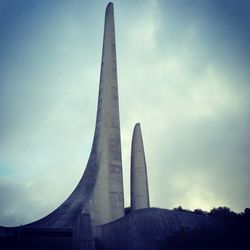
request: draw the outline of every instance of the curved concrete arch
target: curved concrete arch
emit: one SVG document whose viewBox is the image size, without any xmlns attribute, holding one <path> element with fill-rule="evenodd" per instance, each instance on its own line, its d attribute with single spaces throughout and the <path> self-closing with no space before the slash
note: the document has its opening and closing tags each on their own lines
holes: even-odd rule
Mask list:
<svg viewBox="0 0 250 250">
<path fill-rule="evenodd" d="M 105 15 L 104 36 L 103 41 L 102 58 L 99 91 L 96 125 L 92 147 L 89 159 L 84 173 L 80 181 L 70 196 L 55 210 L 44 218 L 24 226 L 31 227 L 69 227 L 74 226 L 80 213 L 85 212 L 90 213 L 92 225 L 98 225 L 107 223 L 124 216 L 124 201 L 121 152 L 120 131 L 119 109 L 118 96 L 117 73 L 116 55 L 115 30 L 113 4 L 109 3 L 106 9 Z"/>
</svg>

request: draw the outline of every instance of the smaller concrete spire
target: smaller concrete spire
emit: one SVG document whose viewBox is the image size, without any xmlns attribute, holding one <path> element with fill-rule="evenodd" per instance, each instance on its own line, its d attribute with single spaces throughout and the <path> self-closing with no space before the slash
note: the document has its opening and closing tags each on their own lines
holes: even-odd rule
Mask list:
<svg viewBox="0 0 250 250">
<path fill-rule="evenodd" d="M 139 123 L 137 123 L 134 128 L 132 141 L 131 158 L 131 210 L 133 211 L 138 209 L 147 208 L 150 206 L 149 201 L 149 192 L 148 187 L 147 170 L 144 149 L 142 137 L 141 128 Z"/>
</svg>

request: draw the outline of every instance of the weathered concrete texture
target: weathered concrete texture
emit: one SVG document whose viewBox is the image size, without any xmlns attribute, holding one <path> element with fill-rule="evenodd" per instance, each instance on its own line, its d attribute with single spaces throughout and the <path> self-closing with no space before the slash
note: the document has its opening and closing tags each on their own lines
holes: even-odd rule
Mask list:
<svg viewBox="0 0 250 250">
<path fill-rule="evenodd" d="M 75 250 L 95 250 L 94 238 L 93 237 L 91 223 L 90 219 L 90 215 L 85 213 L 81 213 L 78 218 L 76 225 L 74 229 L 73 238 L 73 242 L 72 249 Z"/>
<path fill-rule="evenodd" d="M 142 137 L 141 128 L 139 123 L 137 123 L 134 128 L 132 141 L 131 158 L 131 207 L 132 211 L 143 208 L 147 208 L 150 206 L 149 197 L 148 181 L 147 174 L 147 169 L 144 150 L 143 142 Z"/>
<path fill-rule="evenodd" d="M 109 3 L 106 10 L 105 25 L 104 38 L 103 42 L 102 63 L 100 81 L 99 96 L 97 116 L 96 129 L 94 141 L 96 144 L 95 152 L 96 156 L 96 164 L 99 168 L 97 180 L 94 190 L 91 196 L 89 210 L 91 214 L 92 224 L 103 224 L 114 220 L 124 215 L 124 199 L 123 188 L 122 167 L 121 152 L 120 131 L 119 110 L 118 95 L 117 74 L 116 55 L 115 32 L 114 21 L 113 4 Z"/>
<path fill-rule="evenodd" d="M 192 213 L 153 208 L 146 209 L 140 209 L 116 221 L 100 226 L 94 227 L 94 235 L 103 245 L 103 249 L 116 250 L 152 250 L 165 249 L 169 237 L 174 236 L 177 232 L 205 229 L 215 229 L 220 227 L 221 222 L 209 216 L 197 215 Z"/>
<path fill-rule="evenodd" d="M 40 220 L 27 225 L 29 227 L 46 227 L 50 228 L 67 227 L 75 227 L 78 216 L 83 212 L 90 213 L 92 225 L 104 224 L 124 216 L 124 196 L 123 189 L 122 166 L 121 153 L 120 130 L 118 94 L 116 58 L 115 32 L 113 4 L 109 3 L 106 9 L 102 58 L 99 93 L 97 114 L 95 132 L 91 153 L 84 173 L 79 183 L 73 192 L 64 203 L 53 212 Z"/>
</svg>

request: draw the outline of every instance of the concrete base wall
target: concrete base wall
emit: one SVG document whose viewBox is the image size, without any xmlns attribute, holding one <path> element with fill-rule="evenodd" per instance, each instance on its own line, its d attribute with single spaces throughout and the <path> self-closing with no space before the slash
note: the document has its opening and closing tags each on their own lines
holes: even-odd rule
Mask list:
<svg viewBox="0 0 250 250">
<path fill-rule="evenodd" d="M 153 208 L 144 209 L 138 210 L 116 221 L 100 226 L 94 227 L 94 235 L 102 244 L 102 248 L 96 249 L 123 250 L 157 250 L 164 249 L 168 238 L 184 230 L 186 231 L 202 229 L 216 229 L 221 226 L 219 221 L 209 216 L 197 215 L 192 213 Z"/>
<path fill-rule="evenodd" d="M 25 228 L 20 229 L 16 228 L 0 228 L 0 250 L 21 249 L 29 250 L 34 249 L 44 250 L 53 249 L 68 250 L 72 249 L 72 242 L 76 249 L 93 249 L 93 236 L 95 240 L 95 250 L 158 250 L 167 249 L 171 250 L 176 249 L 169 246 L 170 239 L 180 232 L 191 232 L 197 230 L 210 230 L 214 232 L 220 231 L 223 224 L 215 218 L 203 215 L 197 215 L 192 213 L 154 208 L 148 208 L 135 211 L 113 222 L 100 226 L 93 226 L 93 234 L 88 230 L 89 222 L 88 217 L 80 218 L 81 220 L 75 228 L 59 228 L 55 229 L 49 228 Z"/>
</svg>

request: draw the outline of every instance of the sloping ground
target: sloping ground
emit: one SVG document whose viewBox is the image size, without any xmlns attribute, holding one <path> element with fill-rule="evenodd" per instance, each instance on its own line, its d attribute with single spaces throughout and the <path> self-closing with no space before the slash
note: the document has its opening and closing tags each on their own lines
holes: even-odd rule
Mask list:
<svg viewBox="0 0 250 250">
<path fill-rule="evenodd" d="M 94 227 L 94 235 L 97 240 L 96 246 L 97 250 L 101 249 L 116 250 L 143 250 L 174 249 L 170 247 L 166 248 L 172 236 L 174 237 L 181 232 L 193 232 L 201 230 L 210 230 L 214 232 L 221 229 L 222 223 L 217 219 L 207 216 L 186 212 L 155 208 L 150 208 L 146 209 L 141 209 L 113 222 L 103 225 Z"/>
</svg>

